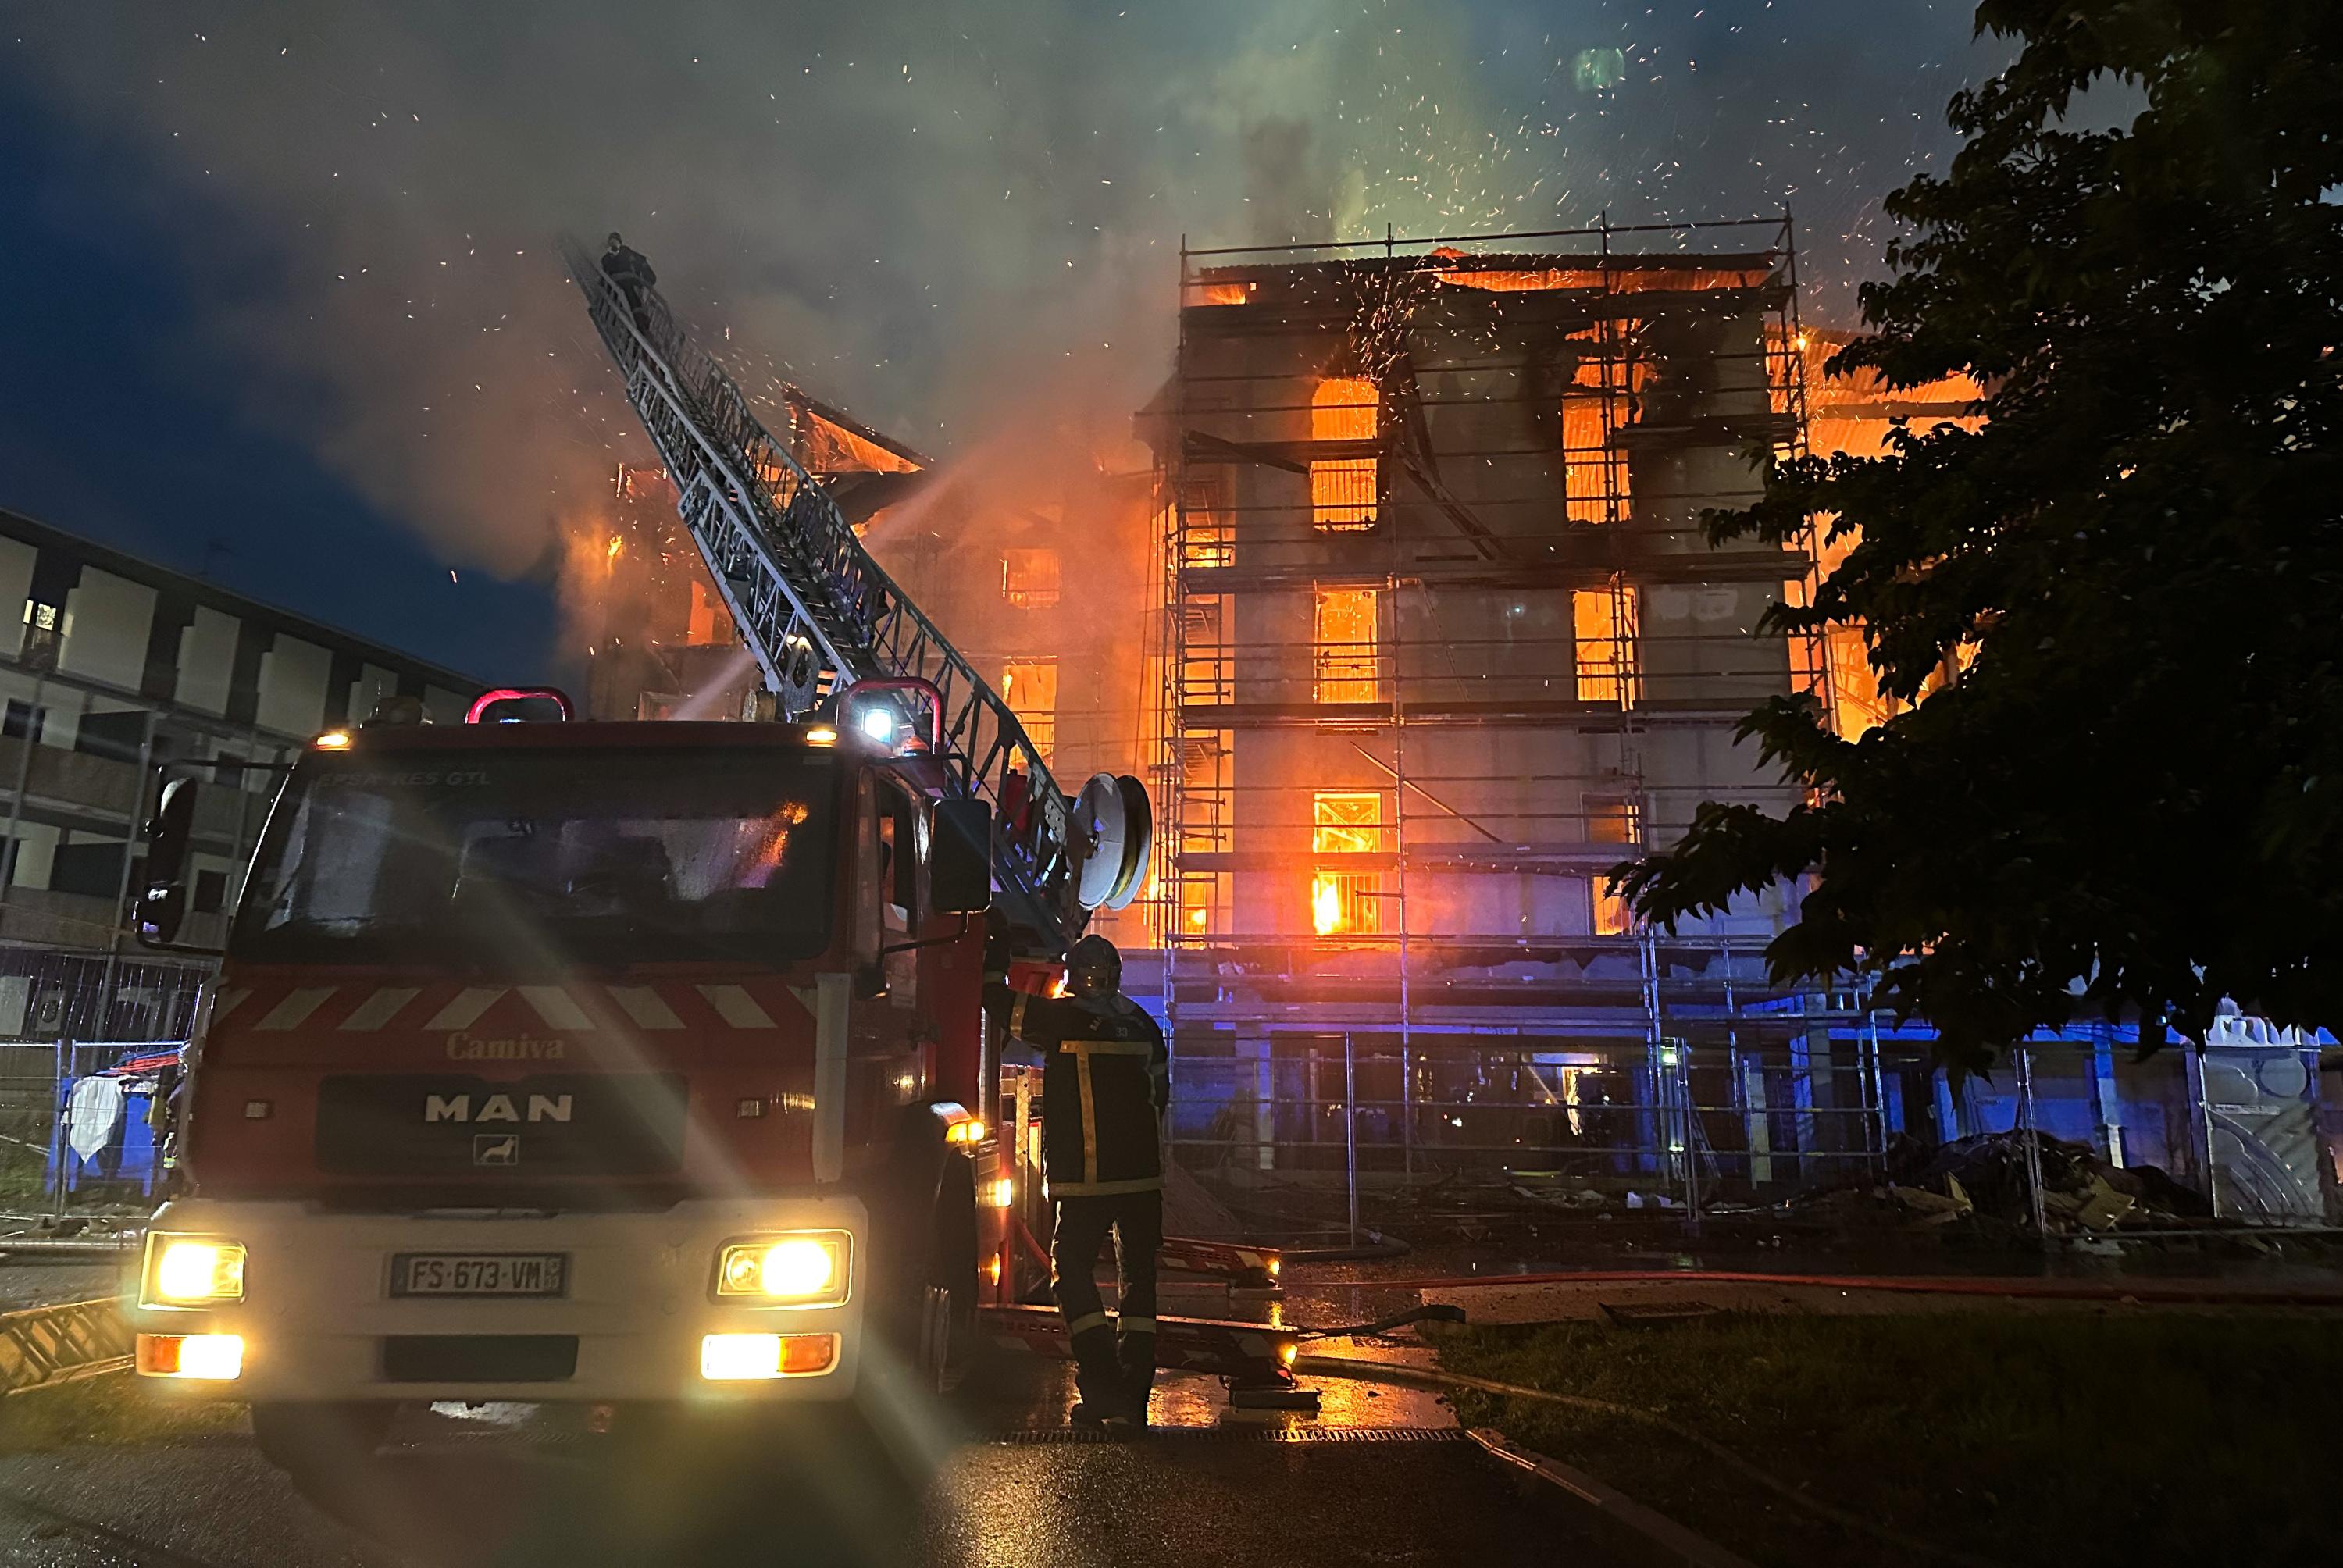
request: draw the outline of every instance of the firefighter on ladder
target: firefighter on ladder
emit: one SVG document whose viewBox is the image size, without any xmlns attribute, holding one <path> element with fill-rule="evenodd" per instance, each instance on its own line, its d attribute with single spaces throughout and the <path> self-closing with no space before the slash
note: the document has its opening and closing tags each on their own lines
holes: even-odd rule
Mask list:
<svg viewBox="0 0 2343 1568">
<path fill-rule="evenodd" d="M 644 290 L 656 285 L 657 276 L 645 256 L 625 244 L 620 234 L 615 231 L 608 234 L 606 251 L 600 262 L 601 268 L 620 289 L 638 327 L 648 332 L 650 323 L 644 299 Z"/>
<path fill-rule="evenodd" d="M 1162 1241 L 1162 1186 L 1160 1123 L 1170 1092 L 1168 1050 L 1161 1030 L 1146 1011 L 1120 992 L 1121 958 L 1111 941 L 1093 934 L 1075 943 L 1067 959 L 1068 997 L 1048 998 L 1013 990 L 1005 982 L 1009 954 L 1005 930 L 997 926 L 988 945 L 986 1003 L 1012 1033 L 1044 1055 L 1044 1174 L 1056 1210 L 1051 1260 L 1053 1290 L 1069 1334 L 1081 1400 L 1071 1415 L 1078 1424 L 1144 1423 L 1156 1366 L 1155 1308 L 1158 1253 Z M 1119 1271 L 1117 1313 L 1109 1318 L 1093 1277 L 1099 1252 L 1111 1231 Z"/>
</svg>

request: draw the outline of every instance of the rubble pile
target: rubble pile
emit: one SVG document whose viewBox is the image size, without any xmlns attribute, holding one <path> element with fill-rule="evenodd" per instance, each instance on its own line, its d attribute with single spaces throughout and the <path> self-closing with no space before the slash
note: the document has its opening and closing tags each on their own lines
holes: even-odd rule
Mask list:
<svg viewBox="0 0 2343 1568">
<path fill-rule="evenodd" d="M 2067 1231 L 2139 1228 L 2214 1217 L 2209 1199 L 2153 1165 L 2120 1167 L 2107 1161 L 2088 1146 L 2044 1134 L 2038 1136 L 2043 1212 L 2050 1229 Z M 2026 1131 L 2016 1131 L 1968 1137 L 1932 1147 L 1907 1143 L 1889 1148 L 1890 1195 L 1909 1195 L 1912 1208 L 1954 1218 L 1966 1207 L 1996 1219 L 2030 1223 L 2032 1210 Z"/>
</svg>

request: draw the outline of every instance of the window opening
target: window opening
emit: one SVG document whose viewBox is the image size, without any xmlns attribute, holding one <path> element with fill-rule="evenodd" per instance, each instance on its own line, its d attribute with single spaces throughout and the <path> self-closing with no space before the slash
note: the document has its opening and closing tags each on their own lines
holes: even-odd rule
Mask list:
<svg viewBox="0 0 2343 1568">
<path fill-rule="evenodd" d="M 1369 588 L 1322 588 L 1316 589 L 1314 606 L 1314 700 L 1322 703 L 1380 701 L 1377 637 L 1379 590 Z"/>
<path fill-rule="evenodd" d="M 1046 767 L 1052 763 L 1057 726 L 1058 664 L 1056 657 L 1033 657 L 1010 659 L 1004 665 L 1001 693 L 1002 699 L 1015 710 L 1040 760 Z"/>
<path fill-rule="evenodd" d="M 1360 531 L 1373 528 L 1377 520 L 1379 460 L 1371 457 L 1322 459 L 1309 464 L 1313 526 L 1322 532 Z M 1362 377 L 1330 377 L 1320 380 L 1312 398 L 1312 438 L 1317 441 L 1374 440 L 1379 435 L 1381 397 L 1374 383 Z"/>
<path fill-rule="evenodd" d="M 1059 603 L 1061 588 L 1061 568 L 1059 552 L 1047 548 L 1011 548 L 1003 553 L 1002 597 L 1010 605 L 1021 608 L 1045 608 Z"/>
<path fill-rule="evenodd" d="M 1380 792 L 1316 792 L 1312 798 L 1312 850 L 1320 858 L 1383 852 L 1387 847 Z M 1381 931 L 1382 879 L 1378 871 L 1344 871 L 1322 865 L 1314 870 L 1312 887 L 1312 920 L 1317 935 L 1375 934 Z"/>
<path fill-rule="evenodd" d="M 1634 708 L 1641 698 L 1635 644 L 1637 591 L 1631 587 L 1620 591 L 1608 588 L 1573 590 L 1573 605 L 1576 693 L 1579 701 Z"/>
</svg>

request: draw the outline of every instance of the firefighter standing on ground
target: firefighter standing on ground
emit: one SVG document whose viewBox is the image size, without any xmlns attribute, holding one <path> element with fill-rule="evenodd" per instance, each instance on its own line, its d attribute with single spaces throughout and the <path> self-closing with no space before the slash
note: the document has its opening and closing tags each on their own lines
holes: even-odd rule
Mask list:
<svg viewBox="0 0 2343 1568">
<path fill-rule="evenodd" d="M 1006 983 L 1008 951 L 1005 931 L 996 930 L 988 944 L 986 1003 L 1011 1032 L 1044 1054 L 1044 1170 L 1056 1213 L 1051 1261 L 1054 1294 L 1068 1328 L 1081 1401 L 1072 1416 L 1079 1422 L 1144 1422 L 1154 1374 L 1157 1257 L 1162 1240 L 1162 1170 L 1159 1127 L 1169 1095 L 1169 1050 L 1151 1016 L 1120 992 L 1121 958 L 1112 943 L 1094 934 L 1080 940 L 1067 957 L 1068 997 L 1049 999 L 1012 990 Z M 1100 1249 L 1112 1232 L 1118 1266 L 1118 1313 L 1110 1319 L 1092 1277 Z"/>
</svg>

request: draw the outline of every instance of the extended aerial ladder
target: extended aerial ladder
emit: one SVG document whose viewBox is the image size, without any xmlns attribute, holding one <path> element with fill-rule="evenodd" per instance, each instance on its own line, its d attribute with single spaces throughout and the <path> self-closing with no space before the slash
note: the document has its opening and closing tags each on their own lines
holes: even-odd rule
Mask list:
<svg viewBox="0 0 2343 1568">
<path fill-rule="evenodd" d="M 845 688 L 870 680 L 927 681 L 941 705 L 938 753 L 963 793 L 992 804 L 995 822 L 992 858 L 1004 913 L 1061 953 L 1100 903 L 1121 908 L 1143 882 L 1151 826 L 1146 797 L 1135 779 L 1095 779 L 1078 802 L 1061 792 L 1015 713 L 869 554 L 827 489 L 758 418 L 730 376 L 684 333 L 664 299 L 646 284 L 623 291 L 575 239 L 564 238 L 563 252 L 601 338 L 626 380 L 627 396 L 660 454 L 679 495 L 679 511 L 759 671 L 776 717 L 791 720 L 819 710 Z"/>
<path fill-rule="evenodd" d="M 563 251 L 602 339 L 626 379 L 628 392 L 679 493 L 679 511 L 760 670 L 777 718 L 811 714 L 848 688 L 868 681 L 925 680 L 941 696 L 936 751 L 963 791 L 995 807 L 992 856 L 1001 902 L 1013 921 L 1062 953 L 1099 904 L 1123 907 L 1144 879 L 1152 820 L 1137 780 L 1098 775 L 1076 800 L 1061 793 L 1014 712 L 871 558 L 824 487 L 756 417 L 732 378 L 683 332 L 663 298 L 644 284 L 629 298 L 573 238 Z M 1162 1316 L 1157 1320 L 1164 1364 L 1220 1373 L 1247 1402 L 1315 1402 L 1294 1388 L 1291 1369 L 1301 1333 L 1284 1326 Z M 1168 1240 L 1166 1265 L 1275 1291 L 1275 1255 L 1224 1242 Z M 995 1332 L 1063 1350 L 1063 1326 L 1052 1309 L 989 1308 Z M 1028 1144 L 1021 1094 L 1013 1148 L 1021 1171 Z"/>
</svg>

